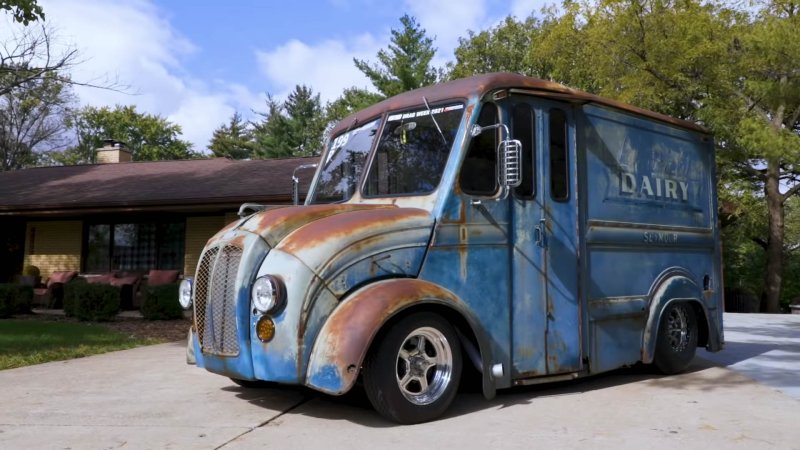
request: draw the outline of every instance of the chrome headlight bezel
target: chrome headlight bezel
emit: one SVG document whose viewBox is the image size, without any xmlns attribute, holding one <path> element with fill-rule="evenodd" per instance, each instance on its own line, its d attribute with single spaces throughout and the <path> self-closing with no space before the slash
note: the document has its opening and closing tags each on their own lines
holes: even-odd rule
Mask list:
<svg viewBox="0 0 800 450">
<path fill-rule="evenodd" d="M 251 290 L 251 302 L 254 309 L 263 314 L 271 313 L 273 314 L 279 311 L 283 306 L 285 302 L 285 290 L 284 285 L 281 279 L 275 276 L 269 275 L 265 275 L 256 279 L 253 284 Z"/>
<path fill-rule="evenodd" d="M 186 278 L 181 281 L 179 288 L 179 294 L 178 299 L 179 303 L 184 310 L 189 310 L 192 306 L 193 282 L 192 278 Z"/>
</svg>

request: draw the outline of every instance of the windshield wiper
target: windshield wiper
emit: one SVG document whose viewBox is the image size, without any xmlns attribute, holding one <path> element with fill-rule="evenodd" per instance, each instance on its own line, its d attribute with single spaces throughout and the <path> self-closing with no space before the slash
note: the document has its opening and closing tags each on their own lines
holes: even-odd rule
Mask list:
<svg viewBox="0 0 800 450">
<path fill-rule="evenodd" d="M 447 141 L 439 125 L 434 116 L 427 100 L 425 96 L 422 97 L 422 98 L 430 116 L 437 130 L 442 138 L 445 145 L 447 145 Z"/>
</svg>

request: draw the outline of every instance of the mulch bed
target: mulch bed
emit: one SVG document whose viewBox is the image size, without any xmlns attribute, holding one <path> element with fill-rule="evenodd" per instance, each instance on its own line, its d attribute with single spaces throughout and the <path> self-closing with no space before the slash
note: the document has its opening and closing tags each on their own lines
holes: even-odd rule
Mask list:
<svg viewBox="0 0 800 450">
<path fill-rule="evenodd" d="M 122 318 L 118 317 L 114 321 L 94 323 L 97 325 L 105 327 L 136 339 L 153 339 L 164 342 L 170 342 L 174 341 L 185 340 L 187 336 L 187 332 L 191 324 L 191 320 L 187 319 L 171 320 L 162 320 L 152 321 L 139 318 Z M 53 321 L 80 323 L 77 319 L 61 315 L 41 314 L 14 315 L 14 319 L 27 320 Z"/>
</svg>

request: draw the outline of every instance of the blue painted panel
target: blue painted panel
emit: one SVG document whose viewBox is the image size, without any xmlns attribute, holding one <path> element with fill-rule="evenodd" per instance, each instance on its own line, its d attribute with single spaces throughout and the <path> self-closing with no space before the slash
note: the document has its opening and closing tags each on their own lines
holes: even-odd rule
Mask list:
<svg viewBox="0 0 800 450">
<path fill-rule="evenodd" d="M 456 204 L 446 210 L 461 211 L 465 216 L 458 218 L 460 223 L 438 223 L 419 277 L 449 289 L 463 301 L 481 323 L 492 347 L 494 359 L 491 364 L 503 363 L 505 375 L 496 381 L 499 388 L 510 386 L 510 319 L 509 285 L 510 273 L 509 269 L 508 216 L 507 202 L 488 201 L 480 205 L 461 204 L 467 200 L 458 195 L 453 195 L 448 199 Z"/>
<path fill-rule="evenodd" d="M 577 214 L 578 190 L 578 178 L 576 174 L 576 129 L 572 108 L 569 104 L 552 102 L 536 101 L 542 118 L 539 133 L 540 163 L 542 202 L 544 206 L 545 229 L 544 250 L 547 296 L 547 369 L 549 374 L 577 371 L 582 368 L 581 329 L 581 308 L 578 290 L 578 221 Z M 552 172 L 554 168 L 552 162 L 558 150 L 553 142 L 560 137 L 564 140 L 566 156 L 566 171 L 568 175 L 568 190 L 566 199 L 558 199 L 558 192 L 553 192 L 553 184 L 557 182 L 560 174 Z M 562 116 L 566 122 L 561 127 L 555 119 L 556 114 Z"/>
<path fill-rule="evenodd" d="M 588 219 L 705 228 L 711 228 L 712 216 L 713 168 L 713 149 L 710 139 L 702 140 L 699 134 L 678 129 L 597 106 L 585 106 L 584 131 L 586 158 Z"/>
<path fill-rule="evenodd" d="M 589 300 L 612 297 L 635 296 L 646 296 L 650 290 L 653 283 L 660 274 L 671 267 L 682 267 L 692 275 L 692 279 L 698 286 L 702 286 L 703 277 L 706 273 L 713 274 L 713 267 L 709 253 L 684 249 L 676 249 L 669 251 L 657 251 L 647 248 L 590 248 L 588 256 L 590 269 L 588 275 Z"/>
<path fill-rule="evenodd" d="M 648 296 L 660 276 L 670 269 L 678 268 L 687 273 L 697 286 L 702 286 L 703 275 L 708 274 L 712 280 L 712 288 L 721 289 L 718 235 L 716 228 L 713 143 L 708 136 L 598 106 L 587 105 L 582 108 L 579 159 L 579 175 L 582 180 L 581 222 L 586 232 L 583 246 L 582 287 L 590 307 L 584 316 L 589 328 L 586 342 L 591 350 L 590 371 L 599 372 L 635 362 L 642 358 L 645 326 L 652 310 L 648 302 L 646 310 L 640 310 L 641 303 L 650 301 Z M 718 301 L 719 292 L 708 292 L 702 300 L 713 309 Z"/>
<path fill-rule="evenodd" d="M 538 225 L 538 219 L 541 215 L 541 205 L 531 200 L 522 200 L 514 199 L 512 203 L 512 237 L 514 244 L 512 283 L 512 334 L 513 376 L 519 377 L 543 375 L 547 374 L 545 334 L 547 327 L 546 313 L 547 309 L 543 251 L 535 242 L 534 227 Z"/>
</svg>

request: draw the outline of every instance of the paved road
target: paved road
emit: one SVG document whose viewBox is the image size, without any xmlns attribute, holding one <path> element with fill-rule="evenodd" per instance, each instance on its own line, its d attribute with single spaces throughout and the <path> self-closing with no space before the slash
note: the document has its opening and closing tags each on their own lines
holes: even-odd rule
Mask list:
<svg viewBox="0 0 800 450">
<path fill-rule="evenodd" d="M 726 314 L 724 320 L 726 347 L 724 351 L 712 354 L 704 351 L 697 353 L 701 357 L 707 359 L 722 367 L 727 367 L 800 400 L 800 315 Z"/>
<path fill-rule="evenodd" d="M 0 449 L 46 448 L 71 449 L 144 448 L 283 448 L 382 448 L 587 448 L 757 448 L 800 449 L 800 401 L 794 397 L 800 384 L 800 348 L 800 317 L 734 315 L 726 317 L 728 349 L 725 353 L 697 358 L 687 374 L 668 377 L 656 376 L 642 369 L 630 369 L 570 383 L 505 391 L 489 403 L 475 393 L 461 393 L 446 417 L 436 422 L 412 426 L 396 426 L 379 419 L 362 396 L 334 399 L 300 389 L 242 390 L 225 379 L 183 364 L 183 343 L 167 344 L 0 372 Z M 769 369 L 764 377 L 758 363 Z"/>
</svg>

